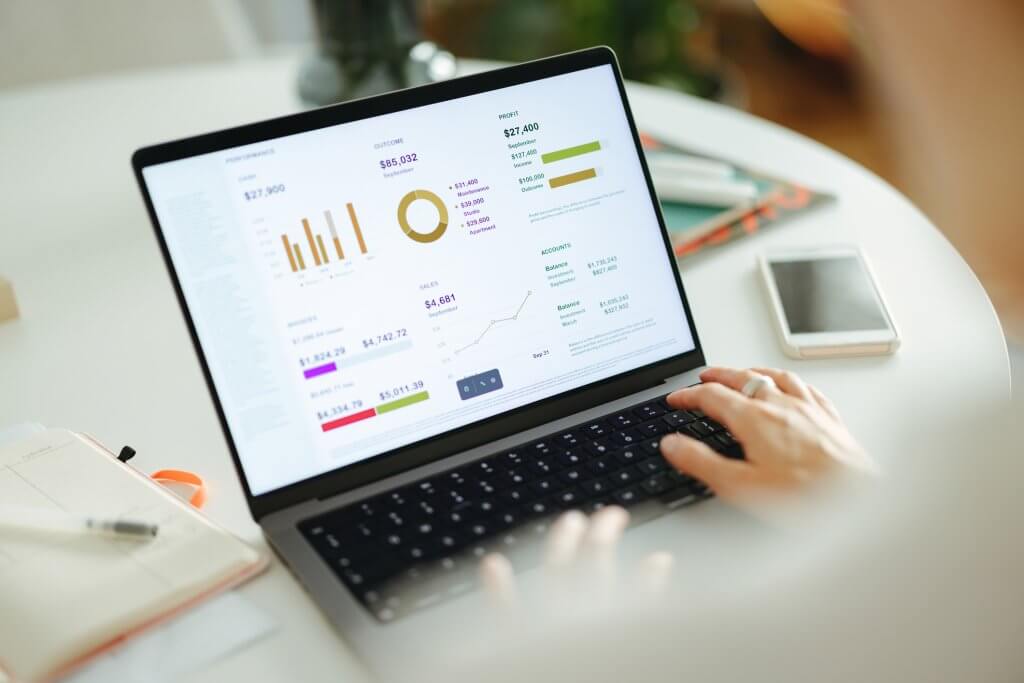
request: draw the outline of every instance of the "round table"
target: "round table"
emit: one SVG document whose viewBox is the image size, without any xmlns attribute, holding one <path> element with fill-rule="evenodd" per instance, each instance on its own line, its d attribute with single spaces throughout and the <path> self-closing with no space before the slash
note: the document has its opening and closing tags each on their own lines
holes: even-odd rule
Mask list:
<svg viewBox="0 0 1024 683">
<path fill-rule="evenodd" d="M 267 549 L 258 527 L 251 518 L 129 165 L 131 152 L 143 145 L 300 110 L 294 88 L 299 57 L 290 55 L 233 64 L 178 68 L 40 86 L 0 93 L 0 185 L 5 191 L 0 207 L 0 274 L 13 281 L 22 318 L 0 325 L 0 426 L 29 420 L 89 432 L 115 448 L 128 443 L 140 452 L 134 464 L 147 471 L 171 466 L 200 472 L 210 483 L 209 517 L 245 539 Z M 883 460 L 900 452 L 896 427 L 926 429 L 953 386 L 962 402 L 1009 397 L 1010 376 L 1004 336 L 988 297 L 967 265 L 924 215 L 886 183 L 844 157 L 797 134 L 735 110 L 649 86 L 630 84 L 629 93 L 639 126 L 650 133 L 836 194 L 840 201 L 682 266 L 683 279 L 709 363 L 739 365 L 773 365 L 797 370 L 832 397 L 864 444 Z M 896 356 L 868 359 L 794 361 L 782 356 L 755 273 L 755 254 L 767 247 L 855 243 L 868 253 L 905 340 Z M 240 589 L 245 597 L 270 614 L 280 627 L 272 636 L 191 676 L 190 680 L 357 680 L 359 664 L 279 561 L 267 573 Z M 467 64 L 463 71 L 483 69 L 485 64 Z"/>
</svg>

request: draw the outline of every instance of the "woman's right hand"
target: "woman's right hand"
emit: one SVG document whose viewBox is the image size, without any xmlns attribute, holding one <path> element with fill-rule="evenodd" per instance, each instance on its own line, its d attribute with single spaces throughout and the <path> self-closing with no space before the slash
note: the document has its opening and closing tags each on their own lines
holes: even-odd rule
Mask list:
<svg viewBox="0 0 1024 683">
<path fill-rule="evenodd" d="M 874 464 L 846 428 L 833 404 L 821 393 L 790 372 L 763 368 L 747 369 L 711 368 L 701 374 L 702 384 L 671 393 L 667 400 L 676 409 L 698 409 L 727 428 L 744 449 L 746 460 L 727 459 L 699 441 L 680 434 L 668 435 L 661 440 L 661 450 L 667 461 L 680 471 L 701 480 L 723 500 L 746 507 L 767 502 L 786 502 L 808 491 L 811 485 L 844 472 L 875 472 Z M 771 378 L 776 386 L 765 386 L 753 399 L 741 393 L 746 383 L 759 374 Z"/>
</svg>

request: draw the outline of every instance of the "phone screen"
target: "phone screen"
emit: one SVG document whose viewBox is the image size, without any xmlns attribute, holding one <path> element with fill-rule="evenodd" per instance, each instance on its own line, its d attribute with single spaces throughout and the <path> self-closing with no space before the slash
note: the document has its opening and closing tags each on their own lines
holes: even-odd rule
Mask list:
<svg viewBox="0 0 1024 683">
<path fill-rule="evenodd" d="M 860 258 L 854 255 L 787 261 L 773 261 L 770 265 L 791 334 L 842 332 L 869 330 L 889 330 L 890 326 L 868 272 Z"/>
</svg>

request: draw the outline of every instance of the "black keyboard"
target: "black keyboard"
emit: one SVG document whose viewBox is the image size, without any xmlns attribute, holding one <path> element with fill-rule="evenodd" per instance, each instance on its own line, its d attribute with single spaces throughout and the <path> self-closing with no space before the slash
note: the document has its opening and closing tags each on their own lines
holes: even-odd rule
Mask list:
<svg viewBox="0 0 1024 683">
<path fill-rule="evenodd" d="M 445 581 L 445 577 L 456 577 L 455 570 L 493 550 L 506 550 L 545 533 L 550 517 L 570 508 L 591 512 L 612 503 L 628 508 L 653 501 L 654 518 L 672 508 L 710 498 L 711 493 L 702 483 L 671 468 L 660 454 L 659 439 L 668 432 L 680 432 L 703 441 L 726 457 L 743 459 L 742 449 L 726 429 L 698 411 L 672 410 L 663 396 L 495 454 L 299 523 L 300 531 L 353 594 L 375 617 L 384 622 L 472 587 L 472 583 Z"/>
</svg>

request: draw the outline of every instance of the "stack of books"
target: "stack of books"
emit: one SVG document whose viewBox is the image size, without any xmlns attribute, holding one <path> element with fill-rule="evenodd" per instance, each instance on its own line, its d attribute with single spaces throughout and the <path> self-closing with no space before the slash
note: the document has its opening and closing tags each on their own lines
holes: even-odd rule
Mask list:
<svg viewBox="0 0 1024 683">
<path fill-rule="evenodd" d="M 834 196 L 770 175 L 668 144 L 644 133 L 641 138 L 677 259 L 684 260 L 713 250 L 736 239 L 755 234 L 788 218 L 834 201 Z"/>
</svg>

